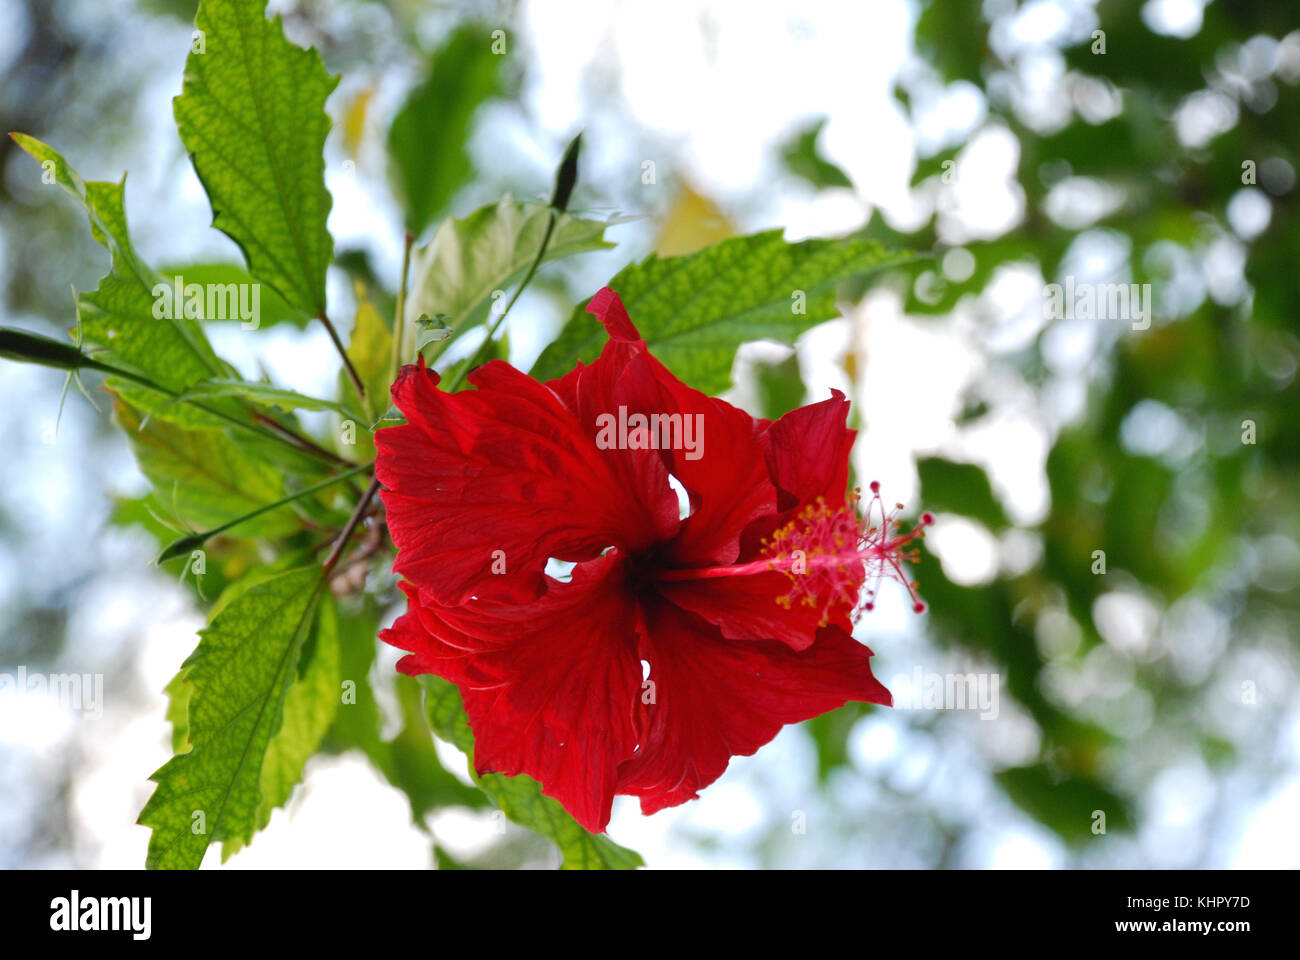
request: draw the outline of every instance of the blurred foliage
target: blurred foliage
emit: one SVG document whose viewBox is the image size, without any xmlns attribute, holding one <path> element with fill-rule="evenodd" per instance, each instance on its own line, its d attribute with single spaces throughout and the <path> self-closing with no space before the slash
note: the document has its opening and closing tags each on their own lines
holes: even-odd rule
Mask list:
<svg viewBox="0 0 1300 960">
<path fill-rule="evenodd" d="M 781 154 L 783 162 L 788 170 L 817 188 L 838 187 L 852 187 L 852 182 L 842 170 L 824 157 L 817 147 L 817 140 L 825 124 L 825 117 L 801 130 L 782 147 Z"/>
<path fill-rule="evenodd" d="M 454 192 L 468 181 L 474 171 L 465 148 L 475 111 L 486 101 L 507 91 L 503 75 L 507 57 L 493 52 L 489 27 L 472 23 L 460 26 L 431 56 L 427 79 L 412 91 L 390 126 L 387 144 L 391 163 L 390 173 L 396 193 L 403 199 L 407 215 L 406 227 L 414 235 L 420 235 L 444 209 Z"/>
<path fill-rule="evenodd" d="M 655 252 L 662 257 L 678 256 L 696 252 L 704 247 L 718 243 L 734 235 L 736 231 L 725 215 L 709 198 L 698 193 L 687 184 L 681 184 L 675 194 L 672 205 L 660 220 L 658 237 L 655 244 Z"/>
<path fill-rule="evenodd" d="M 918 126 L 922 89 L 973 83 L 983 94 L 989 114 L 977 128 L 918 161 L 913 185 L 940 199 L 960 175 L 965 148 L 984 129 L 1008 130 L 1019 146 L 1015 185 L 1023 191 L 1024 217 L 1011 231 L 992 238 L 960 238 L 940 213 L 912 232 L 898 232 L 876 215 L 868 234 L 909 246 L 960 245 L 974 257 L 969 276 L 925 276 L 908 292 L 907 312 L 939 319 L 958 309 L 973 309 L 983 332 L 995 328 L 1006 308 L 985 290 L 1008 267 L 1029 267 L 1047 284 L 1076 277 L 1089 241 L 1118 239 L 1128 254 L 1105 275 L 1077 280 L 1151 283 L 1155 312 L 1148 330 L 1098 321 L 1097 347 L 1083 364 L 1082 411 L 1057 422 L 1046 466 L 1051 502 L 1047 518 L 1027 530 L 1041 547 L 1041 563 L 982 583 L 957 585 L 929 553 L 918 570 L 934 639 L 993 665 L 1041 733 L 1037 762 L 996 774 L 1009 799 L 1071 845 L 1090 841 L 1093 810 L 1105 811 L 1111 833 L 1136 826 L 1135 804 L 1161 764 L 1199 755 L 1215 766 L 1265 730 L 1286 704 L 1250 698 L 1265 677 L 1236 669 L 1232 657 L 1250 649 L 1269 650 L 1272 629 L 1291 639 L 1278 670 L 1294 677 L 1299 604 L 1293 555 L 1300 518 L 1298 330 L 1300 237 L 1294 172 L 1300 164 L 1300 34 L 1291 0 L 1207 5 L 1200 29 L 1186 39 L 1154 33 L 1141 3 L 1101 0 L 1095 22 L 1085 9 L 1053 40 L 1016 49 L 1007 40 L 1024 5 L 990 5 L 977 0 L 924 2 L 915 37 L 924 64 L 899 83 L 897 99 Z M 1001 537 L 1012 527 L 981 466 L 930 457 L 918 463 L 923 504 L 937 513 L 961 515 Z M 1046 318 L 1031 345 L 988 355 L 995 372 L 1032 385 L 1042 403 L 1070 377 L 1051 340 L 1064 321 Z M 1138 648 L 1124 649 L 1124 634 L 1107 621 L 1108 604 L 1118 594 L 1140 597 L 1161 615 Z M 1114 210 L 1093 204 L 1079 221 L 1054 213 L 1053 192 L 1083 177 L 1120 191 Z M 1207 639 L 1179 613 L 1201 604 L 1227 618 L 1230 642 L 1209 662 L 1177 669 Z M 1254 237 L 1234 224 L 1230 208 L 1243 194 L 1265 202 L 1268 227 Z M 1226 251 L 1242 256 L 1245 285 L 1212 284 L 1213 255 Z M 1201 143 L 1185 133 L 1207 103 L 1235 120 Z M 1120 695 L 1088 682 L 1090 669 L 1109 662 L 1133 673 Z M 833 716 L 813 724 L 824 763 L 841 752 Z M 969 398 L 963 429 L 989 422 L 988 394 Z M 1047 91 L 1025 69 L 1034 57 L 1062 67 Z M 1066 106 L 1045 119 L 1024 106 L 1034 93 L 1057 98 Z M 1264 570 L 1266 541 L 1281 537 L 1284 570 Z M 1078 644 L 1053 644 L 1062 631 Z"/>
</svg>

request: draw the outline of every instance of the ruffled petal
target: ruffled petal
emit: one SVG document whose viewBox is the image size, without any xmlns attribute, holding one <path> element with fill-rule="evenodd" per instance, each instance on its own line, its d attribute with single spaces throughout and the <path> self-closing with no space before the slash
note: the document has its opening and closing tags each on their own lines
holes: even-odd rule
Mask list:
<svg viewBox="0 0 1300 960">
<path fill-rule="evenodd" d="M 643 733 L 639 749 L 620 769 L 618 792 L 639 796 L 644 814 L 690 800 L 724 772 L 732 756 L 750 755 L 773 738 L 783 725 L 809 719 L 852 701 L 892 704 L 889 692 L 874 678 L 869 665 L 872 652 L 838 627 L 823 628 L 810 648 L 798 653 L 782 643 L 728 640 L 707 622 L 672 605 L 665 603 L 647 612 L 647 634 L 640 655 L 649 662 L 652 703 L 641 702 Z"/>
<path fill-rule="evenodd" d="M 769 425 L 763 437 L 765 463 L 778 492 L 777 510 L 753 519 L 741 538 L 740 560 L 753 560 L 761 554 L 763 541 L 820 499 L 832 511 L 846 503 L 850 453 L 857 432 L 846 427 L 849 403 L 842 392 L 834 389 L 829 399 L 793 410 Z M 775 571 L 661 585 L 660 592 L 677 605 L 701 615 L 718 626 L 727 638 L 748 640 L 777 639 L 797 650 L 808 648 L 821 626 L 832 625 L 851 632 L 851 615 L 858 589 L 865 578 L 865 568 L 855 563 L 844 570 L 840 601 L 831 605 L 808 602 L 789 604 L 791 582 L 786 575 Z"/>
<path fill-rule="evenodd" d="M 650 444 L 690 496 L 691 514 L 664 555 L 673 565 L 702 565 L 733 562 L 740 553 L 740 537 L 746 526 L 759 517 L 776 513 L 776 494 L 765 458 L 764 433 L 768 424 L 723 401 L 712 398 L 684 384 L 650 354 L 616 292 L 604 287 L 592 299 L 587 307 L 604 325 L 611 336 L 598 359 L 588 367 L 581 367 L 549 384 L 594 431 L 602 424 L 617 425 L 618 440 L 622 441 L 629 418 L 643 417 L 644 435 L 631 443 Z"/>
<path fill-rule="evenodd" d="M 478 389 L 450 394 L 437 389 L 437 374 L 414 366 L 405 367 L 393 389 L 393 399 L 408 423 L 376 432 L 377 469 L 390 532 L 399 552 L 394 569 L 444 605 L 460 604 L 472 596 L 521 602 L 537 598 L 544 588 L 543 571 L 547 558 L 586 561 L 613 544 L 629 552 L 670 537 L 679 524 L 677 506 L 664 466 L 655 456 L 617 457 L 597 448 L 592 436 L 554 392 L 499 360 L 471 372 L 469 379 Z"/>
<path fill-rule="evenodd" d="M 639 700 L 643 672 L 638 653 L 638 610 L 624 588 L 621 558 L 612 554 L 577 566 L 569 584 L 551 580 L 545 596 L 530 605 L 504 605 L 478 601 L 459 607 L 440 607 L 407 582 L 408 612 L 379 638 L 411 653 L 398 666 L 406 674 L 432 673 L 458 684 L 475 739 L 474 764 L 479 774 L 529 775 L 541 783 L 543 793 L 559 801 L 578 822 L 591 832 L 603 832 L 608 822 L 619 764 L 632 755 L 638 742 L 635 707 Z"/>
<path fill-rule="evenodd" d="M 668 550 L 668 560 L 676 566 L 689 566 L 732 563 L 740 556 L 742 532 L 756 519 L 776 513 L 778 494 L 770 479 L 763 452 L 762 436 L 764 425 L 740 409 L 720 399 L 712 398 L 679 382 L 656 359 L 654 363 L 664 392 L 663 408 L 696 426 L 693 431 L 699 448 L 695 455 L 684 449 L 671 450 L 669 471 L 679 480 L 690 496 L 691 512 Z"/>
<path fill-rule="evenodd" d="M 781 492 L 779 508 L 786 511 L 820 497 L 833 506 L 844 502 L 847 492 L 850 453 L 857 433 L 846 426 L 850 403 L 841 391 L 833 389 L 831 398 L 792 410 L 771 424 L 766 433 L 766 460 L 773 481 Z"/>
</svg>

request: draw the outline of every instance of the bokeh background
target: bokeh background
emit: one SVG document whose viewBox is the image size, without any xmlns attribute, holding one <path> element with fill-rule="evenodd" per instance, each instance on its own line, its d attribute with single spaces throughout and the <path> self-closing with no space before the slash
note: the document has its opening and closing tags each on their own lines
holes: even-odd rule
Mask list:
<svg viewBox="0 0 1300 960">
<path fill-rule="evenodd" d="M 544 197 L 563 144 L 582 128 L 585 148 L 574 208 L 632 218 L 609 233 L 619 247 L 545 268 L 509 318 L 509 357 L 525 369 L 573 306 L 632 258 L 688 252 L 732 234 L 782 226 L 790 240 L 862 232 L 935 255 L 923 267 L 841 295 L 842 317 L 808 332 L 794 351 L 768 343 L 741 349 L 732 400 L 768 416 L 842 388 L 856 401 L 856 476 L 881 481 L 887 498 L 938 514 L 917 576 L 931 612 L 919 617 L 890 589 L 857 632 L 876 652 L 876 673 L 904 701 L 920 676 L 975 676 L 998 690 L 997 710 L 846 708 L 784 732 L 755 758 L 740 758 L 697 802 L 645 819 L 621 797 L 609 833 L 657 867 L 1300 867 L 1300 546 L 1300 290 L 1296 171 L 1300 161 L 1300 10 L 1293 0 L 961 0 L 428 3 L 411 0 L 273 2 L 293 40 L 318 47 L 339 84 L 326 165 L 337 256 L 330 301 L 347 305 L 357 280 L 391 293 L 400 267 L 402 212 L 389 185 L 388 127 L 414 87 L 429 80 L 444 92 L 429 153 L 435 209 L 460 215 L 502 196 Z M 141 866 L 149 833 L 133 823 L 170 751 L 163 688 L 193 646 L 204 603 L 194 587 L 150 566 L 160 530 L 140 507 L 146 488 L 119 430 L 73 392 L 58 423 L 60 373 L 0 365 L 0 672 L 103 674 L 103 710 L 77 712 L 44 698 L 0 693 L 0 867 Z M 239 260 L 233 244 L 209 227 L 210 211 L 171 122 L 195 12 L 186 0 L 0 0 L 0 118 L 56 146 L 87 179 L 127 178 L 127 208 L 138 249 L 155 265 Z M 555 866 L 555 850 L 478 809 L 432 806 L 420 787 L 437 764 L 462 775 L 464 757 L 427 737 L 385 649 L 374 666 L 393 760 L 382 773 L 355 751 L 314 758 L 290 804 L 230 866 Z M 0 142 L 0 261 L 4 322 L 59 336 L 74 324 L 72 287 L 89 290 L 108 265 L 78 209 L 40 182 L 39 167 L 7 139 Z M 283 324 L 253 332 L 216 328 L 214 345 L 250 376 L 264 370 L 302 392 L 329 394 L 339 371 L 324 333 Z M 1152 322 L 1046 316 L 1044 285 L 1150 283 Z M 505 56 L 489 51 L 496 30 L 505 30 Z"/>
</svg>

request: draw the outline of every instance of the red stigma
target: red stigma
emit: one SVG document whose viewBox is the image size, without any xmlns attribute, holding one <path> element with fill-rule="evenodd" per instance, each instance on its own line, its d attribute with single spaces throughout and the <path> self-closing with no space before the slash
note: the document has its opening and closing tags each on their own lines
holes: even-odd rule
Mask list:
<svg viewBox="0 0 1300 960">
<path fill-rule="evenodd" d="M 873 495 L 861 519 L 858 514 L 859 492 L 855 491 L 841 507 L 829 507 L 823 497 L 808 505 L 792 520 L 763 541 L 763 553 L 769 568 L 784 573 L 790 580 L 790 590 L 776 601 L 787 610 L 797 604 L 819 608 L 823 626 L 837 607 L 847 608 L 853 614 L 873 610 L 880 580 L 895 579 L 907 588 L 915 613 L 923 613 L 927 608 L 916 592 L 919 585 L 907 574 L 903 565 L 919 560 L 912 542 L 924 536 L 924 528 L 934 522 L 931 513 L 924 513 L 912 530 L 902 530 L 896 518 L 903 505 L 898 503 L 892 512 L 885 511 L 879 495 L 879 483 L 870 484 Z M 879 521 L 872 520 L 878 508 Z M 869 582 L 864 595 L 861 587 Z"/>
</svg>

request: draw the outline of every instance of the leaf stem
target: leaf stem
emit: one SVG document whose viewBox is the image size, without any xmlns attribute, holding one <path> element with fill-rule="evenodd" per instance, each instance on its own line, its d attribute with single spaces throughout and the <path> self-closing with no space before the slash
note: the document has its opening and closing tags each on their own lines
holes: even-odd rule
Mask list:
<svg viewBox="0 0 1300 960">
<path fill-rule="evenodd" d="M 365 396 L 365 390 L 362 382 L 348 355 L 344 346 L 335 328 L 323 311 L 315 317 L 323 324 L 342 360 L 348 376 L 356 390 L 359 398 L 364 404 Z"/>
<path fill-rule="evenodd" d="M 474 353 L 460 368 L 449 386 L 445 388 L 447 392 L 453 392 L 462 385 L 467 375 L 478 363 L 487 350 L 494 336 L 515 303 L 528 284 L 543 260 L 558 218 L 558 211 L 551 206 L 545 231 L 539 248 L 525 275 L 501 314 L 489 329 L 486 336 Z"/>
<path fill-rule="evenodd" d="M 307 437 L 297 432 L 266 414 L 257 410 L 251 410 L 252 416 L 259 422 L 263 423 L 296 446 L 317 457 L 342 466 L 352 466 L 353 462 L 346 459 L 333 452 L 322 447 Z"/>
<path fill-rule="evenodd" d="M 566 210 L 578 177 L 578 161 L 582 137 L 581 131 L 569 143 L 557 170 L 549 208 L 548 221 L 538 251 L 516 291 L 475 352 L 461 367 L 446 392 L 452 392 L 460 386 L 488 348 L 494 335 L 542 262 L 559 217 Z"/>
<path fill-rule="evenodd" d="M 404 239 L 404 247 L 400 282 L 398 290 L 393 328 L 392 381 L 395 382 L 400 371 L 404 354 L 405 313 L 407 293 L 409 268 L 413 242 L 413 237 L 410 231 L 406 231 Z"/>
<path fill-rule="evenodd" d="M 276 430 L 268 430 L 246 422 L 162 385 L 142 375 L 86 357 L 83 365 L 108 375 L 124 378 L 183 402 L 242 429 L 256 434 L 264 438 L 288 444 L 334 464 L 352 466 L 352 462 L 318 446 L 313 442 L 280 423 L 255 411 L 250 411 L 254 417 L 271 424 Z"/>
<path fill-rule="evenodd" d="M 334 464 L 352 467 L 354 463 L 325 449 L 288 427 L 269 417 L 249 408 L 251 415 L 274 428 L 276 432 L 266 430 L 199 402 L 188 395 L 188 391 L 176 391 L 162 385 L 144 375 L 103 362 L 82 351 L 80 343 L 70 344 L 24 330 L 0 326 L 0 357 L 17 361 L 37 364 L 67 370 L 73 377 L 82 369 L 91 369 L 106 375 L 125 379 L 188 404 L 237 427 L 278 442 L 286 442 Z"/>
<path fill-rule="evenodd" d="M 378 478 L 374 477 L 365 491 L 348 521 L 333 546 L 329 555 L 322 566 L 324 571 L 327 576 L 338 561 L 348 541 L 368 510 L 370 504 L 378 490 L 379 486 Z"/>
<path fill-rule="evenodd" d="M 162 550 L 154 562 L 159 564 L 191 551 L 201 545 L 209 539 L 234 527 L 280 507 L 320 491 L 358 474 L 372 469 L 374 464 L 366 464 L 338 474 L 296 492 L 210 529 L 175 540 Z"/>
</svg>

